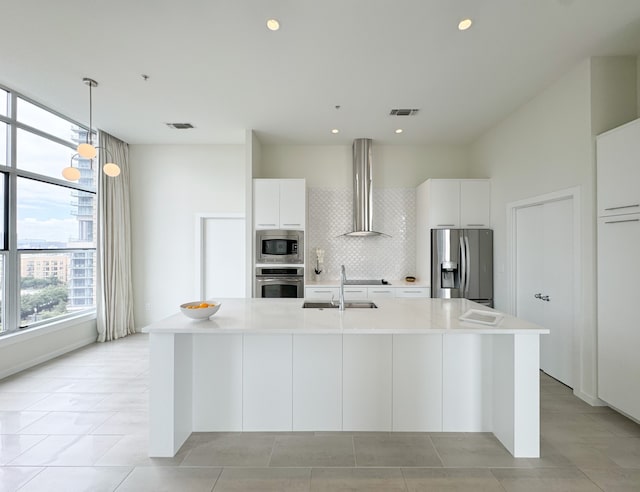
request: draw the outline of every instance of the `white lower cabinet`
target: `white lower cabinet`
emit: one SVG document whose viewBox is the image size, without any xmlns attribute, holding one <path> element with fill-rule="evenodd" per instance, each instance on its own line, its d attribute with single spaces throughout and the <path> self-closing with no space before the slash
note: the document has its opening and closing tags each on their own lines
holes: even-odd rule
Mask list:
<svg viewBox="0 0 640 492">
<path fill-rule="evenodd" d="M 345 299 L 350 300 L 362 300 L 369 299 L 398 297 L 405 298 L 429 298 L 430 292 L 429 287 L 408 287 L 386 286 L 372 287 L 370 286 L 356 287 L 351 286 L 344 289 Z M 305 287 L 305 298 L 309 299 L 338 300 L 339 296 L 339 287 Z"/>
<path fill-rule="evenodd" d="M 368 298 L 367 287 L 344 287 L 344 294 L 345 300 L 364 300 Z"/>
<path fill-rule="evenodd" d="M 343 335 L 343 431 L 391 431 L 392 427 L 392 335 Z"/>
<path fill-rule="evenodd" d="M 338 299 L 339 293 L 339 287 L 305 287 L 305 299 L 320 299 L 325 300 Z"/>
<path fill-rule="evenodd" d="M 492 429 L 491 414 L 491 387 L 492 363 L 491 359 L 492 341 L 491 336 L 472 334 L 451 334 L 443 337 L 443 378 L 442 385 L 443 406 L 442 410 L 443 420 L 442 431 L 447 432 L 488 432 Z"/>
<path fill-rule="evenodd" d="M 342 335 L 293 335 L 293 431 L 342 431 Z"/>
<path fill-rule="evenodd" d="M 428 298 L 430 295 L 430 291 L 428 287 L 420 288 L 415 288 L 399 287 L 401 288 L 396 288 L 395 293 L 395 297 L 404 298 Z"/>
<path fill-rule="evenodd" d="M 386 298 L 391 298 L 395 297 L 395 288 L 385 287 L 367 287 L 367 299 Z"/>
<path fill-rule="evenodd" d="M 243 350 L 243 335 L 221 335 L 213 337 L 208 335 L 195 335 L 193 343 L 193 358 L 194 362 L 193 375 L 193 429 L 197 432 L 232 431 L 242 431 Z M 224 405 L 219 404 L 223 401 Z"/>
<path fill-rule="evenodd" d="M 393 335 L 393 431 L 432 432 L 442 432 L 442 335 Z"/>
<path fill-rule="evenodd" d="M 243 431 L 291 431 L 292 424 L 292 335 L 287 335 L 267 334 L 269 335 L 244 335 L 243 350 L 243 372 L 242 376 L 243 386 Z"/>
</svg>

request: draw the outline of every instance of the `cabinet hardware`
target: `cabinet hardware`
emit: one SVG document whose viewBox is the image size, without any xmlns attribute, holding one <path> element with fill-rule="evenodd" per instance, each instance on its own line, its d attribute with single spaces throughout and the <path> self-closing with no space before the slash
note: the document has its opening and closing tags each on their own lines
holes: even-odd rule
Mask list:
<svg viewBox="0 0 640 492">
<path fill-rule="evenodd" d="M 633 208 L 640 207 L 640 204 L 634 204 L 630 205 L 622 206 L 606 208 L 603 210 L 607 211 L 623 209 L 629 208 Z"/>
<path fill-rule="evenodd" d="M 437 227 L 453 227 L 456 225 L 454 224 L 437 224 Z"/>
<path fill-rule="evenodd" d="M 299 223 L 285 223 L 281 225 L 285 226 L 301 226 L 301 224 Z"/>
<path fill-rule="evenodd" d="M 549 302 L 550 300 L 549 296 L 547 295 L 545 295 L 540 297 L 541 300 Z"/>
<path fill-rule="evenodd" d="M 274 227 L 277 225 L 275 224 L 269 224 L 261 223 L 257 225 L 262 226 L 269 226 Z"/>
<path fill-rule="evenodd" d="M 467 226 L 474 227 L 485 226 L 485 224 L 477 223 L 478 224 L 473 223 L 471 224 L 467 224 Z"/>
<path fill-rule="evenodd" d="M 612 224 L 630 222 L 636 222 L 640 221 L 640 219 L 627 219 L 625 220 L 607 221 L 605 221 L 605 224 Z"/>
<path fill-rule="evenodd" d="M 542 297 L 542 294 L 540 293 L 536 293 L 534 296 L 534 298 L 539 299 L 543 298 Z"/>
</svg>

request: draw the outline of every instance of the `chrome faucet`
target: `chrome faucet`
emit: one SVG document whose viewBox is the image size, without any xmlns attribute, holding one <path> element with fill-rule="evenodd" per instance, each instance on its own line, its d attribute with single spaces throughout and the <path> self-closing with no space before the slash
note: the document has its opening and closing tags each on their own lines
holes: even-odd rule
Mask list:
<svg viewBox="0 0 640 492">
<path fill-rule="evenodd" d="M 340 287 L 339 296 L 339 309 L 340 311 L 344 311 L 345 307 L 344 290 L 344 286 L 346 282 L 346 275 L 345 266 L 341 265 Z"/>
</svg>

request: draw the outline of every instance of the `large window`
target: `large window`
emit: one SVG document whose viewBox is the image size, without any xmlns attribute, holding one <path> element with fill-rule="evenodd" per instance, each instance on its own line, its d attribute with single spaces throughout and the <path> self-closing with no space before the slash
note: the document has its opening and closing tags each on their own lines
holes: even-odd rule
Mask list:
<svg viewBox="0 0 640 492">
<path fill-rule="evenodd" d="M 68 166 L 78 142 L 85 141 L 88 132 L 87 128 L 34 102 L 29 100 L 6 88 L 0 89 L 0 334 L 31 328 L 80 313 L 94 311 L 96 295 L 96 200 L 95 191 L 96 173 L 90 160 L 74 158 L 73 165 L 81 170 L 81 179 L 74 183 L 63 180 L 61 170 Z"/>
</svg>

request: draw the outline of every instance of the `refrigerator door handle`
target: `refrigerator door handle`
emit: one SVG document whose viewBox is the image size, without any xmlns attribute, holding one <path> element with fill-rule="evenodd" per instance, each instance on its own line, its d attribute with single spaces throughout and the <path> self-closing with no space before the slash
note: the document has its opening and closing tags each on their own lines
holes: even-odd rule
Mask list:
<svg viewBox="0 0 640 492">
<path fill-rule="evenodd" d="M 464 297 L 465 287 L 467 275 L 466 251 L 463 236 L 461 235 L 459 240 L 460 242 L 461 271 L 459 276 L 460 280 L 460 297 Z"/>
<path fill-rule="evenodd" d="M 464 237 L 465 247 L 466 245 L 465 254 L 466 263 L 465 268 L 465 272 L 466 276 L 465 281 L 465 298 L 469 293 L 470 280 L 471 270 L 471 260 L 469 240 L 467 235 L 465 233 Z"/>
</svg>

